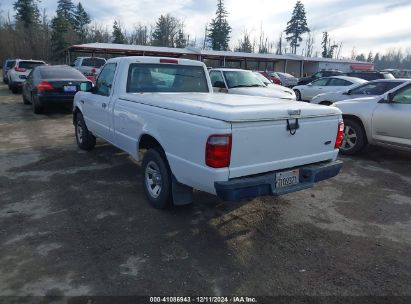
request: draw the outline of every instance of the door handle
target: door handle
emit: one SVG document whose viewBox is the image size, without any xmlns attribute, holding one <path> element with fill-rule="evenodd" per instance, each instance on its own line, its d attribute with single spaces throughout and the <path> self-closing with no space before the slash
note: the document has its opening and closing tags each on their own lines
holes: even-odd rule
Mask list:
<svg viewBox="0 0 411 304">
<path fill-rule="evenodd" d="M 102 103 L 102 107 L 104 110 L 107 106 L 107 104 L 106 103 Z"/>
<path fill-rule="evenodd" d="M 83 105 L 85 103 L 84 100 L 80 100 L 80 101 Z"/>
</svg>

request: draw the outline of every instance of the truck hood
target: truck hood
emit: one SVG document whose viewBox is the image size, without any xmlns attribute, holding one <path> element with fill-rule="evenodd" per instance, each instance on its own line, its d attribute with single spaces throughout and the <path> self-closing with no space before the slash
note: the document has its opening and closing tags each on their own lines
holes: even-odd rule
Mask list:
<svg viewBox="0 0 411 304">
<path fill-rule="evenodd" d="M 273 97 L 285 99 L 292 99 L 294 98 L 293 94 L 289 92 L 290 90 L 284 87 L 278 86 L 272 86 L 268 87 L 252 87 L 236 88 L 232 88 L 228 90 L 232 94 L 247 95 L 252 96 L 256 96 Z"/>
<path fill-rule="evenodd" d="M 120 96 L 120 99 L 147 105 L 209 118 L 230 122 L 273 120 L 280 120 L 290 118 L 297 118 L 340 115 L 341 111 L 334 107 L 314 105 L 308 103 L 272 98 L 252 96 L 205 93 L 128 93 Z"/>
</svg>

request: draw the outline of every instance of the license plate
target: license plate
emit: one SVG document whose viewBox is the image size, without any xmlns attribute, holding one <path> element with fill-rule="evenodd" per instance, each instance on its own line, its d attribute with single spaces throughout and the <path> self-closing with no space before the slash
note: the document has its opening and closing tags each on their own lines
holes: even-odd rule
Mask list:
<svg viewBox="0 0 411 304">
<path fill-rule="evenodd" d="M 276 188 L 282 188 L 287 187 L 298 184 L 299 182 L 299 169 L 295 169 L 295 170 L 288 171 L 277 173 L 275 178 Z"/>
<path fill-rule="evenodd" d="M 64 86 L 64 92 L 75 92 L 77 91 L 77 87 L 75 86 Z"/>
</svg>

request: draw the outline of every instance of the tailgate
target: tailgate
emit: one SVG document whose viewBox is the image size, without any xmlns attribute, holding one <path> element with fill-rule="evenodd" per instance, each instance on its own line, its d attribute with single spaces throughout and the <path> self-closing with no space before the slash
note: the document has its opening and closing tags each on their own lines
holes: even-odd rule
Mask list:
<svg viewBox="0 0 411 304">
<path fill-rule="evenodd" d="M 230 178 L 233 178 L 257 174 L 299 166 L 323 161 L 336 159 L 339 150 L 334 149 L 340 115 L 332 115 L 319 117 L 303 118 L 298 119 L 299 127 L 293 136 L 287 128 L 287 119 L 270 121 L 242 122 L 232 122 L 232 147 L 230 169 Z M 290 118 L 289 123 L 295 123 L 296 119 Z"/>
</svg>

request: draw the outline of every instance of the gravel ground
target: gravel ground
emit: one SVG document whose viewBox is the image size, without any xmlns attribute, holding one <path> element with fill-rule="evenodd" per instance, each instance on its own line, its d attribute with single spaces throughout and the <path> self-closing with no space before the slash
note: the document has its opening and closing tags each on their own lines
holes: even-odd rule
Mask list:
<svg viewBox="0 0 411 304">
<path fill-rule="evenodd" d="M 58 109 L 44 115 L 34 115 L 30 106 L 23 105 L 20 95 L 11 95 L 5 85 L 0 85 L 0 296 L 46 295 L 65 296 L 92 295 L 104 296 L 111 295 L 320 295 L 324 296 L 397 295 L 411 296 L 411 158 L 409 154 L 370 147 L 361 156 L 340 158 L 345 162 L 342 173 L 335 178 L 318 184 L 312 189 L 275 198 L 265 197 L 234 203 L 225 203 L 206 193 L 195 192 L 195 204 L 163 212 L 151 208 L 145 200 L 140 179 L 141 167 L 120 150 L 100 141 L 94 151 L 84 152 L 76 148 L 70 111 Z"/>
</svg>

